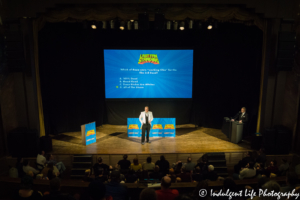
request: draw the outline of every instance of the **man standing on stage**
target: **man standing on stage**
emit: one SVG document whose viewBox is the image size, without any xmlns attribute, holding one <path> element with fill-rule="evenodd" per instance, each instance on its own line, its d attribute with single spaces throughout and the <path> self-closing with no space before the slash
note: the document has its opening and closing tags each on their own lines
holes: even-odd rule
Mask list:
<svg viewBox="0 0 300 200">
<path fill-rule="evenodd" d="M 241 123 L 244 123 L 248 121 L 248 114 L 246 112 L 246 108 L 244 107 L 242 107 L 240 112 L 235 115 L 231 121 L 233 121 L 238 120 L 240 124 Z"/>
<path fill-rule="evenodd" d="M 151 125 L 151 123 L 153 119 L 153 115 L 151 111 L 149 111 L 149 107 L 147 105 L 145 108 L 145 111 L 140 113 L 139 119 L 141 123 L 142 127 L 142 135 L 141 142 L 144 146 L 145 142 L 145 130 L 147 130 L 147 143 L 152 143 L 149 140 L 149 136 Z"/>
</svg>

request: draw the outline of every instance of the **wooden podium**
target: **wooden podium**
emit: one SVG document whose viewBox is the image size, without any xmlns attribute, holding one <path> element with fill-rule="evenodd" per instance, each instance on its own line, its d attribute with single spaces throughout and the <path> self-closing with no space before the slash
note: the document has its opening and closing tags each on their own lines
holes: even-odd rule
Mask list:
<svg viewBox="0 0 300 200">
<path fill-rule="evenodd" d="M 244 123 L 240 123 L 237 121 L 233 121 L 233 122 L 227 117 L 225 117 L 223 122 L 222 131 L 229 139 L 229 141 L 236 144 L 240 142 L 242 140 L 243 132 Z"/>
<path fill-rule="evenodd" d="M 230 140 L 231 142 L 236 144 L 240 142 L 242 139 L 243 133 L 243 129 L 244 123 L 239 123 L 238 121 L 234 121 L 232 122 L 231 123 L 231 135 Z"/>
</svg>

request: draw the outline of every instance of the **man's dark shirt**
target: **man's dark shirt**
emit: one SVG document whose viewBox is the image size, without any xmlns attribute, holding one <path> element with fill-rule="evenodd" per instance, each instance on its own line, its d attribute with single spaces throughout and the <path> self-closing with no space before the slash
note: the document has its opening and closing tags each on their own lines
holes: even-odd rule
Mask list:
<svg viewBox="0 0 300 200">
<path fill-rule="evenodd" d="M 96 163 L 93 168 L 94 168 L 94 172 L 95 176 L 98 176 L 99 174 L 99 170 L 103 169 L 101 170 L 103 170 L 103 174 L 107 174 L 109 170 L 109 166 L 105 164 L 101 163 L 102 164 Z"/>
<path fill-rule="evenodd" d="M 208 164 L 203 162 L 199 162 L 201 163 L 196 163 L 198 164 L 194 167 L 197 168 L 199 166 L 202 172 L 207 172 L 208 170 Z"/>
<path fill-rule="evenodd" d="M 112 196 L 113 200 L 128 200 L 128 195 L 127 188 L 123 185 L 117 182 L 111 181 L 105 185 L 106 187 L 106 196 Z"/>
<path fill-rule="evenodd" d="M 168 166 L 170 166 L 168 161 L 166 160 L 159 160 L 154 164 L 159 166 L 160 173 L 161 172 L 165 173 L 163 174 L 168 173 L 168 171 L 170 167 Z"/>
<path fill-rule="evenodd" d="M 241 112 L 237 113 L 233 118 L 234 120 L 238 120 L 238 121 L 242 120 L 243 123 L 248 122 L 248 114 L 246 113 L 245 112 L 243 116 Z"/>
<path fill-rule="evenodd" d="M 132 163 L 128 160 L 123 160 L 125 159 L 121 160 L 118 162 L 118 164 L 120 167 L 120 169 L 126 170 L 127 168 L 128 170 L 131 164 Z"/>
</svg>

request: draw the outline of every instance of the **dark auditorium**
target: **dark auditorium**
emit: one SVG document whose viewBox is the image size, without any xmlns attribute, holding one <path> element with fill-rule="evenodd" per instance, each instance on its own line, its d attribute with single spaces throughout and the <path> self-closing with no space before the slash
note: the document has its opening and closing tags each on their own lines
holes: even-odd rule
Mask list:
<svg viewBox="0 0 300 200">
<path fill-rule="evenodd" d="M 300 194 L 300 0 L 90 0 L 0 0 L 0 200 L 206 200 L 297 200 Z"/>
</svg>

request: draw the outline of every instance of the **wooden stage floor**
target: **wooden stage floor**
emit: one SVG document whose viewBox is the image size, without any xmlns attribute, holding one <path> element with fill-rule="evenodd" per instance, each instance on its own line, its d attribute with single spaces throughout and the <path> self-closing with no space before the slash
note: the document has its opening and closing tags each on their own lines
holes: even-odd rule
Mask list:
<svg viewBox="0 0 300 200">
<path fill-rule="evenodd" d="M 226 135 L 222 133 L 220 129 L 216 129 L 201 127 L 195 128 L 195 125 L 184 125 L 176 126 L 176 138 L 150 138 L 152 143 L 143 145 L 141 145 L 141 138 L 127 138 L 127 126 L 111 125 L 104 125 L 97 128 L 97 142 L 87 146 L 81 145 L 81 132 L 70 132 L 52 136 L 53 149 L 52 153 L 55 154 L 132 154 L 167 153 L 195 153 L 218 152 L 241 152 L 249 150 L 251 146 L 247 143 L 243 142 L 239 144 L 234 144 L 228 141 Z"/>
</svg>

